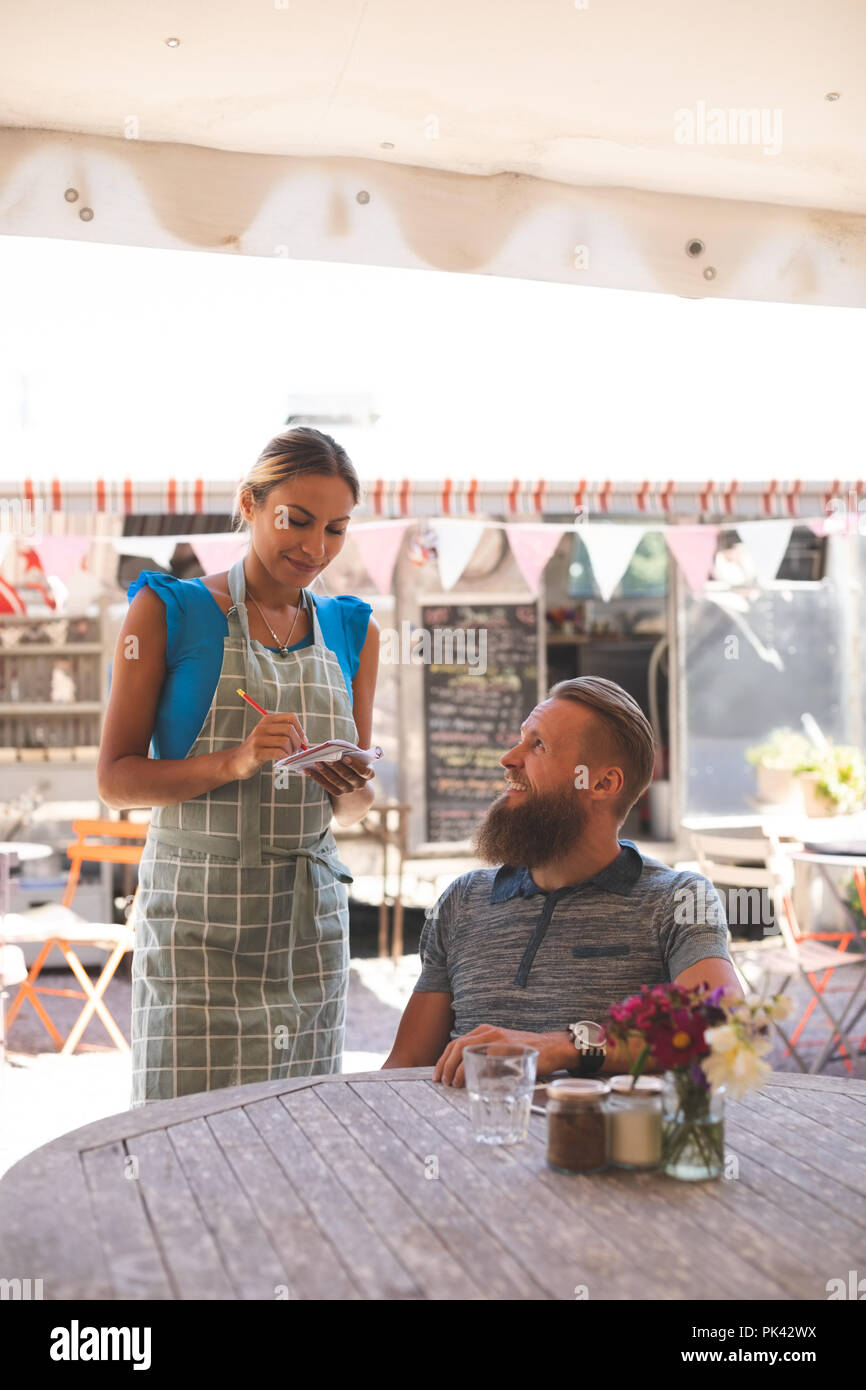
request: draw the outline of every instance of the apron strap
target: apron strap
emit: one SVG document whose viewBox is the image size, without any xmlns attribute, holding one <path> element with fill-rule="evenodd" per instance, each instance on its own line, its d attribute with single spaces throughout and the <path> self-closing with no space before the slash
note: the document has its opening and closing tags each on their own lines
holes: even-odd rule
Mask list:
<svg viewBox="0 0 866 1390">
<path fill-rule="evenodd" d="M 291 922 L 292 939 L 298 940 L 301 924 L 315 921 L 315 895 L 312 868 L 312 863 L 316 862 L 330 870 L 334 878 L 343 883 L 350 884 L 353 880 L 348 868 L 335 856 L 328 856 L 308 850 L 300 849 L 291 856 L 296 858 L 296 864 L 293 887 Z M 263 847 L 263 856 L 271 852 L 267 847 Z"/>
<path fill-rule="evenodd" d="M 329 871 L 334 879 L 345 884 L 354 882 L 351 873 L 335 853 L 314 847 L 291 850 L 276 846 L 262 846 L 262 856 L 296 861 L 293 888 L 291 923 L 293 939 L 297 939 L 299 927 L 303 921 L 312 921 L 315 917 L 315 900 L 312 863 L 317 863 Z M 182 849 L 186 848 L 235 860 L 240 860 L 240 843 L 236 837 L 223 837 L 160 827 L 150 829 L 149 836 L 155 841 Z"/>
<path fill-rule="evenodd" d="M 229 835 L 221 836 L 183 829 L 159 826 L 150 826 L 149 838 L 159 843 L 183 850 L 187 849 L 206 854 L 210 854 L 236 861 L 240 860 L 240 843 L 237 837 Z"/>
</svg>

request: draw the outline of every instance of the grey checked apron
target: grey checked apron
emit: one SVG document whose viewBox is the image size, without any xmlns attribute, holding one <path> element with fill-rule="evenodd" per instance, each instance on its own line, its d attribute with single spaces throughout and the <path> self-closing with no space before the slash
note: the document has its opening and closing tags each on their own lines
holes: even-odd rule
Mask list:
<svg viewBox="0 0 866 1390">
<path fill-rule="evenodd" d="M 333 807 L 325 790 L 304 775 L 277 773 L 268 761 L 249 780 L 233 782 L 181 803 L 154 808 L 140 866 L 132 976 L 132 1106 L 227 1086 L 340 1071 L 348 977 L 348 872 L 338 858 L 330 824 Z M 240 745 L 260 717 L 236 692 L 240 686 L 267 712 L 296 713 L 311 744 L 333 738 L 357 741 L 350 697 L 338 659 L 324 644 L 315 605 L 304 593 L 312 624 L 313 645 L 282 656 L 250 638 L 242 558 L 227 573 L 231 602 L 220 677 L 210 708 L 188 758 Z"/>
</svg>

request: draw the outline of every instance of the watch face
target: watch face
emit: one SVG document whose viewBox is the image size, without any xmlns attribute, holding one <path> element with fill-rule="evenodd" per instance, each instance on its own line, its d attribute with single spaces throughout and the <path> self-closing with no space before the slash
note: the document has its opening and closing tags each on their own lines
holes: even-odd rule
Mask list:
<svg viewBox="0 0 866 1390">
<path fill-rule="evenodd" d="M 595 1047 L 603 1045 L 607 1040 L 604 1028 L 596 1022 L 585 1020 L 571 1025 L 570 1030 L 576 1047 Z"/>
</svg>

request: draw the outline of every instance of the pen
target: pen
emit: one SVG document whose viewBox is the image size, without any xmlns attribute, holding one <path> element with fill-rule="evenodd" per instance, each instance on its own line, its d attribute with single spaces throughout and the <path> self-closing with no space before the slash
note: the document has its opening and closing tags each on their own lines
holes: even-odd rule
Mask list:
<svg viewBox="0 0 866 1390">
<path fill-rule="evenodd" d="M 261 706 L 245 693 L 244 689 L 238 688 L 237 693 L 250 705 L 263 715 L 268 713 Z M 305 739 L 302 739 L 302 745 L 304 749 L 309 747 Z"/>
</svg>

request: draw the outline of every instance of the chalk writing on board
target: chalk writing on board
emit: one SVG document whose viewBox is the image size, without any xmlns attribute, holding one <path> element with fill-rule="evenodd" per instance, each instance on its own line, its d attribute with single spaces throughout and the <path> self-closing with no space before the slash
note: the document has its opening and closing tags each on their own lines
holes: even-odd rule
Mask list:
<svg viewBox="0 0 866 1390">
<path fill-rule="evenodd" d="M 519 726 L 539 699 L 537 615 L 534 605 L 504 604 L 431 606 L 421 612 L 424 628 L 484 628 L 487 635 L 487 667 L 482 675 L 465 666 L 432 665 L 424 666 L 427 826 L 428 842 L 468 841 L 489 807 L 504 788 L 504 773 L 499 760 L 519 739 Z"/>
</svg>

